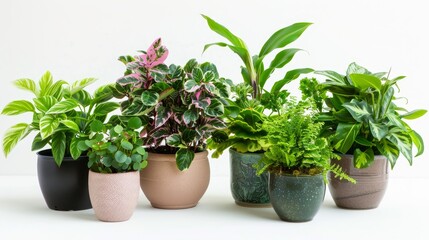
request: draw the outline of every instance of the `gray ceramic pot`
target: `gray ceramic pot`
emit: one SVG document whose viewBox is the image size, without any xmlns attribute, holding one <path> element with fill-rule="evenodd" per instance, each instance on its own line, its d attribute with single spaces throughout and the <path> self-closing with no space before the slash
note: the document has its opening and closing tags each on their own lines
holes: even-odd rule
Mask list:
<svg viewBox="0 0 429 240">
<path fill-rule="evenodd" d="M 378 207 L 386 191 L 388 180 L 388 172 L 389 172 L 387 159 L 382 155 L 375 156 L 375 160 L 373 164 L 367 168 L 361 169 L 355 168 L 353 164 L 353 155 L 342 155 L 341 161 L 335 161 L 336 164 L 339 164 L 346 173 L 357 181 L 357 183 L 353 184 L 345 180 L 339 180 L 338 178 L 334 178 L 334 174 L 330 173 L 328 176 L 329 180 L 329 189 L 334 200 L 337 206 L 341 208 L 354 209 L 370 209 Z"/>
<path fill-rule="evenodd" d="M 267 207 L 271 206 L 268 190 L 268 173 L 265 173 L 259 176 L 256 175 L 256 170 L 251 166 L 256 163 L 263 157 L 263 153 L 240 153 L 230 148 L 231 180 L 231 193 L 237 205 L 248 207 Z"/>
<path fill-rule="evenodd" d="M 326 188 L 322 175 L 306 176 L 281 175 L 270 173 L 270 179 L 269 188 L 272 206 L 277 214 L 282 220 L 292 222 L 302 222 L 311 221 L 318 211 L 324 199 Z"/>
</svg>

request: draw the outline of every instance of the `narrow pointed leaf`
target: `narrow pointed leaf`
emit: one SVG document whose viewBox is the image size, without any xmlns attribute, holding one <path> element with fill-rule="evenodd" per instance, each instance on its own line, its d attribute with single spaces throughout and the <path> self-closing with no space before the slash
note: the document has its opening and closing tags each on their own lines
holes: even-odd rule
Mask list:
<svg viewBox="0 0 429 240">
<path fill-rule="evenodd" d="M 299 51 L 301 51 L 301 49 L 292 48 L 290 49 L 285 49 L 281 51 L 278 53 L 277 54 L 270 64 L 270 68 L 281 68 L 292 60 L 295 54 Z"/>
<path fill-rule="evenodd" d="M 94 114 L 98 116 L 101 116 L 106 115 L 111 112 L 119 108 L 119 103 L 113 102 L 105 102 L 97 105 L 94 110 Z"/>
<path fill-rule="evenodd" d="M 24 100 L 15 100 L 17 101 L 13 101 L 6 105 L 2 111 L 1 114 L 8 115 L 18 115 L 27 112 L 35 112 L 35 108 L 33 104 L 31 102 Z"/>
<path fill-rule="evenodd" d="M 28 131 L 29 131 L 29 125 L 25 123 L 18 123 L 7 130 L 3 138 L 3 151 L 6 157 L 8 156 L 12 149 L 16 146 L 17 142 L 23 138 L 23 136 L 26 136 Z"/>
<path fill-rule="evenodd" d="M 415 156 L 416 157 L 420 155 L 424 152 L 424 143 L 422 138 L 416 131 L 412 130 L 409 133 L 410 136 L 412 141 L 416 147 L 418 152 L 417 153 Z"/>
<path fill-rule="evenodd" d="M 82 152 L 79 148 L 78 145 L 78 144 L 80 140 L 79 138 L 73 137 L 70 143 L 70 153 L 73 159 L 75 159 L 75 160 L 81 156 Z"/>
<path fill-rule="evenodd" d="M 71 86 L 70 90 L 70 94 L 72 95 L 83 89 L 97 80 L 96 78 L 87 78 L 77 81 L 75 81 Z"/>
<path fill-rule="evenodd" d="M 45 96 L 47 92 L 51 87 L 53 83 L 53 78 L 50 72 L 48 71 L 46 71 L 44 75 L 42 77 L 39 82 L 40 91 L 40 95 L 38 95 L 42 97 Z"/>
<path fill-rule="evenodd" d="M 51 96 L 42 96 L 44 97 L 35 98 L 34 101 L 36 108 L 40 111 L 44 113 L 45 113 L 53 106 L 58 102 L 57 99 Z"/>
<path fill-rule="evenodd" d="M 378 145 L 377 146 L 378 151 L 388 159 L 390 163 L 392 168 L 394 167 L 399 156 L 400 151 L 399 150 L 395 144 L 386 139 L 382 139 Z"/>
<path fill-rule="evenodd" d="M 76 100 L 72 99 L 68 99 L 58 102 L 49 109 L 46 113 L 47 114 L 56 114 L 65 113 L 72 110 L 76 108 L 79 104 Z"/>
<path fill-rule="evenodd" d="M 421 109 L 417 109 L 419 110 L 415 110 L 404 114 L 399 117 L 410 120 L 416 119 L 421 117 L 426 114 L 427 110 Z"/>
<path fill-rule="evenodd" d="M 385 137 L 388 132 L 388 126 L 384 124 L 379 124 L 371 122 L 369 122 L 370 130 L 372 134 L 376 139 L 380 140 Z"/>
<path fill-rule="evenodd" d="M 387 135 L 386 138 L 390 141 L 396 145 L 399 150 L 404 156 L 408 161 L 411 166 L 413 158 L 412 153 L 412 141 L 410 136 L 401 133 L 402 131 L 400 132 L 392 132 Z"/>
<path fill-rule="evenodd" d="M 64 132 L 57 132 L 53 134 L 52 139 L 52 152 L 54 159 L 55 163 L 56 161 L 57 166 L 61 166 L 65 153 L 66 145 L 66 137 Z"/>
<path fill-rule="evenodd" d="M 344 85 L 346 84 L 344 78 L 345 80 L 345 76 L 342 75 L 336 72 L 328 70 L 324 71 L 315 71 L 315 75 L 316 74 L 322 75 L 326 77 L 330 80 L 342 85 Z"/>
<path fill-rule="evenodd" d="M 209 17 L 204 15 L 201 16 L 205 19 L 206 19 L 207 22 L 211 30 L 212 30 L 228 40 L 235 46 L 245 47 L 245 45 L 243 41 L 238 37 L 228 30 L 227 28 L 220 24 L 215 21 Z"/>
<path fill-rule="evenodd" d="M 296 69 L 288 71 L 283 79 L 274 83 L 273 88 L 272 86 L 271 93 L 274 94 L 278 94 L 279 92 L 284 86 L 285 85 L 292 81 L 296 79 L 302 74 L 313 72 L 314 70 L 310 68 L 303 68 L 301 69 Z"/>
</svg>

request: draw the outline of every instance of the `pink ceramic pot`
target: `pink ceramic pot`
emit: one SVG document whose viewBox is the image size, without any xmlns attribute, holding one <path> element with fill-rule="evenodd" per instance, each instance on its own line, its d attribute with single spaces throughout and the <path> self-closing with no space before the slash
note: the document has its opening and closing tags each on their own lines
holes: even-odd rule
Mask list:
<svg viewBox="0 0 429 240">
<path fill-rule="evenodd" d="M 132 215 L 137 205 L 139 193 L 139 172 L 137 171 L 122 173 L 116 173 L 112 174 L 100 173 L 89 171 L 88 183 L 90 199 L 96 216 L 99 220 L 109 222 L 127 221 Z"/>
<path fill-rule="evenodd" d="M 148 160 L 148 166 L 140 172 L 140 184 L 143 191 L 153 207 L 167 209 L 175 209 L 190 208 L 196 206 L 199 201 L 207 189 L 210 178 L 210 169 L 208 161 L 208 151 L 197 153 L 189 169 L 182 171 L 178 170 L 176 165 L 175 154 L 163 154 L 149 153 Z"/>
</svg>

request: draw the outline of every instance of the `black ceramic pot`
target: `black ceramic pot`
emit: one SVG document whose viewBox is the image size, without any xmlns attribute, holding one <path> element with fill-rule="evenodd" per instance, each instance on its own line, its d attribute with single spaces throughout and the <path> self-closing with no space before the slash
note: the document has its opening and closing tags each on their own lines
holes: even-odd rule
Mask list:
<svg viewBox="0 0 429 240">
<path fill-rule="evenodd" d="M 61 167 L 58 167 L 55 162 L 50 149 L 37 152 L 38 158 L 37 167 L 39 184 L 46 203 L 50 209 L 63 211 L 91 209 L 91 206 L 88 189 L 88 169 L 87 167 L 88 157 L 82 156 L 76 160 L 70 157 L 64 157 Z"/>
<path fill-rule="evenodd" d="M 324 199 L 326 188 L 322 175 L 306 176 L 281 175 L 270 173 L 270 182 L 269 186 L 271 202 L 274 209 L 277 214 L 282 220 L 292 222 L 302 222 L 311 221 L 318 211 Z"/>
<path fill-rule="evenodd" d="M 267 207 L 271 206 L 268 190 L 268 173 L 265 173 L 258 176 L 252 165 L 256 163 L 263 157 L 264 153 L 240 153 L 230 148 L 231 180 L 231 189 L 232 195 L 237 205 L 248 207 Z"/>
</svg>

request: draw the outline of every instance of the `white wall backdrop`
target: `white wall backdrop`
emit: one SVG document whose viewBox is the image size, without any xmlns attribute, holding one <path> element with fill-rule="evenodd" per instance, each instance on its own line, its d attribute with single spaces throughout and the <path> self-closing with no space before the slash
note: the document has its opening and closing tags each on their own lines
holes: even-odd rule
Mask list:
<svg viewBox="0 0 429 240">
<path fill-rule="evenodd" d="M 38 80 L 44 71 L 50 70 L 56 79 L 72 81 L 90 76 L 99 78 L 97 85 L 113 82 L 122 74 L 124 68 L 116 57 L 126 54 L 134 54 L 136 50 L 147 48 L 156 37 L 161 36 L 170 53 L 166 63 L 183 64 L 190 58 L 216 63 L 221 74 L 237 82 L 242 81 L 239 73 L 240 59 L 224 49 L 210 49 L 205 55 L 201 54 L 204 44 L 221 40 L 216 34 L 210 31 L 200 14 L 204 13 L 227 26 L 246 41 L 250 49 L 256 53 L 265 41 L 275 30 L 299 21 L 309 21 L 314 23 L 293 46 L 307 50 L 298 54 L 289 67 L 310 67 L 322 70 L 329 69 L 344 72 L 348 64 L 354 61 L 374 71 L 387 71 L 391 68 L 391 75 L 404 75 L 409 76 L 400 83 L 402 95 L 407 97 L 411 108 L 429 108 L 427 88 L 429 79 L 427 75 L 429 47 L 428 15 L 425 1 L 409 0 L 353 1 L 331 0 L 319 1 L 300 0 L 262 1 L 202 0 L 198 1 L 184 0 L 180 1 L 84 0 L 65 1 L 45 0 L 0 0 L 0 108 L 4 107 L 10 100 L 31 98 L 26 92 L 15 89 L 11 82 L 16 79 L 26 77 Z M 0 175 L 36 175 L 36 154 L 30 151 L 32 136 L 18 144 L 6 160 L 2 152 L 0 158 Z M 429 150 L 424 155 L 416 159 L 412 168 L 402 156 L 392 173 L 392 177 L 427 177 Z M 211 161 L 212 174 L 228 174 L 229 169 L 227 153 L 219 159 Z M 4 134 L 6 129 L 17 122 L 30 120 L 30 114 L 14 117 L 0 116 L 0 133 Z M 429 144 L 429 131 L 425 124 L 429 116 L 410 123 Z M 296 85 L 291 84 L 291 91 L 297 94 Z"/>
</svg>

